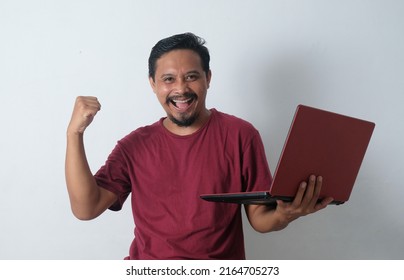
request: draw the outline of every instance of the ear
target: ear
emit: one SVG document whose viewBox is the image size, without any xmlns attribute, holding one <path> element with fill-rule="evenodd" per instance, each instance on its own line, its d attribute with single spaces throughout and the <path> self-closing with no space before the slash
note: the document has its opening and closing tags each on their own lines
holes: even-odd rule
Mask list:
<svg viewBox="0 0 404 280">
<path fill-rule="evenodd" d="M 210 69 L 206 75 L 207 84 L 207 88 L 209 88 L 212 75 L 212 73 Z"/>
<path fill-rule="evenodd" d="M 156 93 L 156 84 L 153 78 L 150 76 L 149 78 L 149 82 L 151 86 L 154 93 Z"/>
</svg>

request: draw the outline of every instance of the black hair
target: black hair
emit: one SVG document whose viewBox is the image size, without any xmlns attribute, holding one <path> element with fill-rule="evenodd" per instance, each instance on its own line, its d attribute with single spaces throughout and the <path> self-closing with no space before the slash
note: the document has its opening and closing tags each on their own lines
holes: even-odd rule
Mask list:
<svg viewBox="0 0 404 280">
<path fill-rule="evenodd" d="M 149 77 L 155 79 L 156 64 L 157 60 L 164 54 L 173 50 L 182 49 L 188 49 L 194 51 L 201 57 L 202 68 L 207 75 L 210 69 L 209 63 L 210 59 L 209 50 L 203 45 L 207 42 L 202 38 L 197 36 L 192 33 L 182 33 L 184 34 L 179 34 L 160 40 L 152 49 L 149 58 L 148 62 L 149 70 Z"/>
</svg>

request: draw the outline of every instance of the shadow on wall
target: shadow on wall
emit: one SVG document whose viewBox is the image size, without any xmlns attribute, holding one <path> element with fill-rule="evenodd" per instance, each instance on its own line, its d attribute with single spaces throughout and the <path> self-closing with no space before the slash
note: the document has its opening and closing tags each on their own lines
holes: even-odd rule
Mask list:
<svg viewBox="0 0 404 280">
<path fill-rule="evenodd" d="M 253 69 L 254 73 L 247 76 L 248 80 L 244 77 L 240 77 L 237 81 L 244 81 L 238 84 L 237 88 L 242 92 L 249 92 L 249 98 L 255 101 L 242 103 L 242 111 L 246 111 L 247 119 L 253 119 L 253 122 L 259 130 L 266 145 L 270 144 L 270 149 L 272 156 L 275 154 L 277 159 L 280 153 L 290 125 L 293 115 L 298 104 L 305 104 L 310 106 L 319 107 L 329 99 L 332 103 L 332 97 L 327 96 L 328 77 L 331 73 L 323 56 L 318 54 L 318 50 L 316 48 L 307 50 L 282 50 L 252 55 L 248 61 L 240 61 L 240 64 L 247 69 Z M 273 170 L 274 166 L 274 158 L 271 158 L 271 164 Z"/>
</svg>

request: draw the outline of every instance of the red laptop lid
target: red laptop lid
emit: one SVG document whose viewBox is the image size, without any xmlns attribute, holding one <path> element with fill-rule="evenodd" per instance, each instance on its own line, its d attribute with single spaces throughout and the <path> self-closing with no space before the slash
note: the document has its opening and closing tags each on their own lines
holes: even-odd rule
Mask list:
<svg viewBox="0 0 404 280">
<path fill-rule="evenodd" d="M 323 176 L 323 185 L 320 198 L 330 196 L 337 201 L 346 202 L 349 198 L 374 129 L 375 124 L 371 122 L 303 105 L 298 105 L 274 175 L 274 180 L 270 190 L 271 196 L 294 197 L 298 186 L 301 181 L 306 181 L 311 174 Z"/>
</svg>

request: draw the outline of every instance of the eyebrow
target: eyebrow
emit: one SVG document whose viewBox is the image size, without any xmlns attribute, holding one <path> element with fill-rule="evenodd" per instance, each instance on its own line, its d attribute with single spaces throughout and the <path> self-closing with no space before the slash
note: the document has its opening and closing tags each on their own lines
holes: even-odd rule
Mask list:
<svg viewBox="0 0 404 280">
<path fill-rule="evenodd" d="M 192 70 L 187 72 L 186 71 L 185 76 L 188 75 L 192 74 L 201 75 L 200 71 L 196 70 Z M 162 78 L 167 77 L 176 76 L 175 74 L 171 73 L 164 73 L 159 77 Z"/>
<path fill-rule="evenodd" d="M 192 74 L 196 74 L 200 75 L 200 72 L 197 70 L 192 70 L 188 72 L 187 71 L 186 75 Z"/>
</svg>

